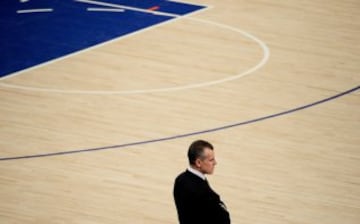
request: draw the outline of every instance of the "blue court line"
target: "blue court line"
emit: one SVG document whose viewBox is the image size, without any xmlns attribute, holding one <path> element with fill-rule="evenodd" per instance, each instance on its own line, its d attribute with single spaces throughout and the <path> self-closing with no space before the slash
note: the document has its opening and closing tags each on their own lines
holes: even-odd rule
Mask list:
<svg viewBox="0 0 360 224">
<path fill-rule="evenodd" d="M 232 124 L 211 129 L 194 132 L 156 139 L 149 140 L 136 142 L 117 145 L 86 149 L 49 153 L 29 155 L 12 157 L 8 157 L 0 158 L 0 161 L 10 160 L 27 159 L 43 157 L 56 156 L 70 154 L 89 152 L 119 148 L 123 148 L 132 146 L 141 145 L 152 143 L 172 140 L 182 138 L 203 134 L 213 132 L 219 131 L 235 127 L 249 124 L 281 116 L 293 113 L 302 110 L 313 107 L 320 104 L 333 100 L 351 93 L 356 91 L 360 89 L 360 85 L 346 91 L 319 101 L 314 102 L 309 104 L 285 111 L 278 113 L 258 118 L 242 122 Z"/>
</svg>

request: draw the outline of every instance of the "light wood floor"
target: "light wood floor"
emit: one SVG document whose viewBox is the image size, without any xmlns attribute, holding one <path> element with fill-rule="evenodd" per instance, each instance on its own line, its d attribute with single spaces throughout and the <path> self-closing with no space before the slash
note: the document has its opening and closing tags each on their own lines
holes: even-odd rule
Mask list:
<svg viewBox="0 0 360 224">
<path fill-rule="evenodd" d="M 174 91 L 174 87 L 206 83 L 240 74 L 258 63 L 263 57 L 263 51 L 257 43 L 238 32 L 211 24 L 184 18 L 149 30 L 2 80 L 0 84 L 11 84 L 43 89 L 55 89 L 61 92 L 27 90 L 0 86 L 0 158 L 95 148 L 165 138 L 225 126 L 275 114 L 313 103 L 359 86 L 360 82 L 360 4 L 359 0 L 329 1 L 291 1 L 191 0 L 195 3 L 211 5 L 210 9 L 189 17 L 223 24 L 248 32 L 266 44 L 270 51 L 270 58 L 264 66 L 241 78 L 211 86 Z M 209 177 L 212 186 L 227 204 L 234 224 L 278 223 L 285 224 L 360 224 L 360 101 L 359 90 L 338 98 L 303 110 L 268 119 L 219 131 L 146 144 L 89 152 L 37 158 L 0 161 L 0 223 L 30 223 L 133 224 L 178 223 L 172 196 L 173 179 L 187 167 L 186 149 L 194 139 L 206 139 L 214 144 L 218 165 L 213 176 Z M 124 91 L 165 89 L 169 91 L 123 95 Z M 93 94 L 70 91 L 101 91 Z"/>
</svg>

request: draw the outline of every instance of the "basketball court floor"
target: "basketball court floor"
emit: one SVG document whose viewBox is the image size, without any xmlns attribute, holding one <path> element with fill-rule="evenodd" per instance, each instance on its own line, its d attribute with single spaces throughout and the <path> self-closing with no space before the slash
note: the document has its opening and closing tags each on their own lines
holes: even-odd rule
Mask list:
<svg viewBox="0 0 360 224">
<path fill-rule="evenodd" d="M 124 0 L 6 0 L 0 3 L 0 106 L 0 223 L 71 223 L 102 224 L 129 223 L 133 224 L 178 223 L 172 192 L 174 178 L 188 167 L 186 153 L 190 142 L 199 139 L 209 140 L 214 146 L 217 163 L 214 175 L 209 176 L 209 182 L 227 205 L 234 224 L 274 223 L 279 224 L 360 224 L 360 13 L 360 2 L 355 0 L 335 1 L 271 1 L 191 0 L 181 1 L 159 0 L 134 1 Z"/>
</svg>

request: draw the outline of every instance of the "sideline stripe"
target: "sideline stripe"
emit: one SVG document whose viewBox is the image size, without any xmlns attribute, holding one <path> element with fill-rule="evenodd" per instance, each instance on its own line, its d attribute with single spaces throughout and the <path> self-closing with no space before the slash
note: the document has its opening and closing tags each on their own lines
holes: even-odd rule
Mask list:
<svg viewBox="0 0 360 224">
<path fill-rule="evenodd" d="M 124 9 L 120 9 L 116 8 L 117 9 L 109 8 L 87 8 L 87 11 L 98 12 L 125 12 L 125 10 Z"/>
<path fill-rule="evenodd" d="M 33 9 L 23 10 L 19 10 L 15 11 L 19 14 L 30 13 L 36 13 L 49 12 L 53 12 L 53 9 L 51 8 L 45 8 L 41 9 Z"/>
<path fill-rule="evenodd" d="M 129 10 L 140 12 L 153 14 L 165 16 L 171 17 L 175 17 L 174 18 L 183 16 L 184 15 L 180 15 L 171 13 L 161 12 L 157 12 L 146 9 L 138 8 L 124 5 L 118 4 L 109 3 L 100 1 L 90 0 L 76 0 L 74 1 L 85 3 L 104 6 L 115 8 L 120 8 L 124 9 Z"/>
<path fill-rule="evenodd" d="M 296 112 L 302 110 L 313 107 L 320 104 L 327 102 L 346 95 L 356 91 L 360 89 L 360 85 L 346 91 L 319 101 L 292 109 L 278 113 L 258 118 L 242 122 L 232 124 L 211 129 L 194 132 L 183 134 L 167 137 L 137 142 L 123 144 L 117 145 L 109 146 L 94 148 L 60 152 L 39 154 L 30 155 L 24 156 L 8 157 L 0 158 L 0 161 L 10 160 L 27 159 L 43 157 L 56 156 L 70 154 L 89 152 L 119 148 L 123 148 L 138 145 L 142 145 L 157 142 L 167 141 L 192 136 L 213 132 L 219 131 L 240 126 L 262 121 L 265 120 L 281 116 Z"/>
</svg>

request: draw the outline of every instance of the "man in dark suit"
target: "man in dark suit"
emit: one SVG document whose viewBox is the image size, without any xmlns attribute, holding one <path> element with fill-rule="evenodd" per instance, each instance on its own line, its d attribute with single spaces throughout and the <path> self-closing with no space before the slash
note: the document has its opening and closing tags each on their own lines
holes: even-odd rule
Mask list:
<svg viewBox="0 0 360 224">
<path fill-rule="evenodd" d="M 173 192 L 179 220 L 180 224 L 230 224 L 230 217 L 225 205 L 221 200 L 219 195 L 212 190 L 206 179 L 205 174 L 212 174 L 216 163 L 213 147 L 209 142 L 201 140 L 197 140 L 190 145 L 188 152 L 188 156 L 190 167 L 176 178 Z"/>
</svg>

